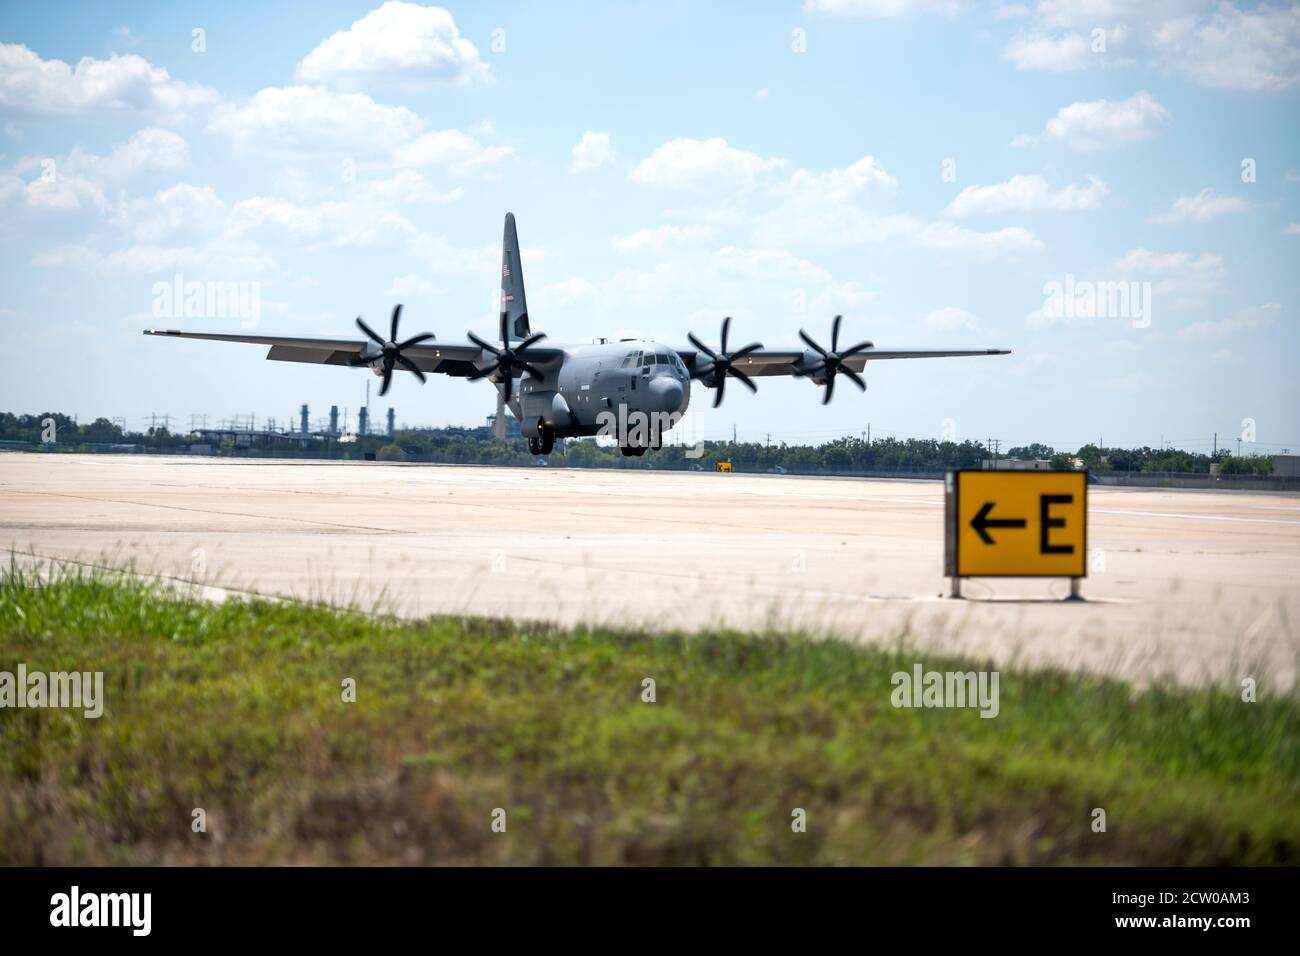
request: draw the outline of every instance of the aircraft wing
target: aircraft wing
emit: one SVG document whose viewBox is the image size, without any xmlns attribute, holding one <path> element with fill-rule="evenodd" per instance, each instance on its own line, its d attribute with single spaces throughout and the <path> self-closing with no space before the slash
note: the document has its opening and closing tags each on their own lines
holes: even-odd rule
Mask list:
<svg viewBox="0 0 1300 956">
<path fill-rule="evenodd" d="M 373 344 L 361 337 L 349 339 L 306 338 L 225 333 L 189 332 L 177 330 L 146 329 L 143 334 L 161 336 L 270 346 L 266 356 L 267 360 L 347 366 L 352 359 L 373 348 Z M 408 347 L 402 353 L 423 371 L 465 377 L 475 373 L 483 356 L 482 349 L 470 343 L 444 344 L 429 342 Z M 560 352 L 544 346 L 529 347 L 529 360 L 541 362 Z"/>
<path fill-rule="evenodd" d="M 794 375 L 802 368 L 815 364 L 821 358 L 810 350 L 791 349 L 781 350 L 760 348 L 746 355 L 736 363 L 736 367 L 752 377 Z M 944 348 L 877 348 L 873 346 L 850 356 L 844 360 L 844 366 L 861 373 L 868 361 L 893 359 L 981 356 L 1010 354 L 1011 350 L 996 348 L 962 349 Z M 706 366 L 710 361 L 709 357 L 691 348 L 676 351 L 694 378 L 696 368 Z"/>
</svg>

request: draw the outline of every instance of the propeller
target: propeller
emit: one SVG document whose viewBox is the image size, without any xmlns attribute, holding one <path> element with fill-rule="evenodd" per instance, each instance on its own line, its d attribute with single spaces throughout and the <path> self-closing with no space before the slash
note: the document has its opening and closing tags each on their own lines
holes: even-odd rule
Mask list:
<svg viewBox="0 0 1300 956">
<path fill-rule="evenodd" d="M 508 338 L 507 314 L 502 312 L 500 323 L 501 348 L 493 346 L 471 332 L 466 335 L 476 346 L 495 355 L 495 361 L 490 365 L 467 376 L 471 381 L 491 376 L 500 370 L 503 374 L 500 380 L 504 387 L 501 404 L 509 402 L 512 394 L 514 369 L 520 369 L 540 379 L 544 374 L 522 357 L 530 347 L 546 337 L 544 333 L 535 333 L 522 340 L 512 348 Z M 498 421 L 504 423 L 499 415 Z"/>
<path fill-rule="evenodd" d="M 842 316 L 836 315 L 833 321 L 831 347 L 829 351 L 823 348 L 802 329 L 798 332 L 801 339 L 821 356 L 821 360 L 811 368 L 795 370 L 796 376 L 809 377 L 825 372 L 825 392 L 822 404 L 828 404 L 833 395 L 836 374 L 843 374 L 851 379 L 863 392 L 867 386 L 861 375 L 846 365 L 844 360 L 873 347 L 873 343 L 865 340 L 843 351 L 839 351 L 838 342 Z"/>
<path fill-rule="evenodd" d="M 696 376 L 702 378 L 712 375 L 716 382 L 716 392 L 712 407 L 718 407 L 723 400 L 726 380 L 729 375 L 738 379 L 753 392 L 757 391 L 756 385 L 746 373 L 734 365 L 738 360 L 763 347 L 761 343 L 753 343 L 731 353 L 727 352 L 727 343 L 731 319 L 729 315 L 722 321 L 720 341 L 720 351 L 716 353 L 704 344 L 692 333 L 688 333 L 688 338 L 695 347 L 709 357 L 710 361 L 704 365 L 696 368 Z"/>
<path fill-rule="evenodd" d="M 354 366 L 372 365 L 377 361 L 382 361 L 382 374 L 383 380 L 379 393 L 380 397 L 387 393 L 395 366 L 399 365 L 415 374 L 422 384 L 426 381 L 426 376 L 419 367 L 402 353 L 406 349 L 436 337 L 431 333 L 422 333 L 402 342 L 396 341 L 402 305 L 398 304 L 394 308 L 391 321 L 390 338 L 386 341 L 359 317 L 355 320 L 357 325 L 379 348 L 377 352 L 364 352 L 350 360 L 349 365 Z"/>
</svg>

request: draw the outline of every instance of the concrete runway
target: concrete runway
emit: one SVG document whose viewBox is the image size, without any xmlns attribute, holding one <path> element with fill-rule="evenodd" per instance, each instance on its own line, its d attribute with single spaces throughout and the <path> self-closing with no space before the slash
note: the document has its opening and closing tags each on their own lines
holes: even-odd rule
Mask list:
<svg viewBox="0 0 1300 956">
<path fill-rule="evenodd" d="M 1255 677 L 1263 684 L 1294 685 L 1300 641 L 1300 495 L 1090 488 L 1091 569 L 1082 604 L 1059 604 L 1065 580 L 968 580 L 966 602 L 944 599 L 941 483 L 667 472 L 479 468 L 446 466 L 0 453 L 0 545 L 29 555 L 135 567 L 182 581 L 198 581 L 216 598 L 231 590 L 387 606 L 407 615 L 449 612 L 682 629 L 795 627 L 862 640 L 892 641 L 904 634 L 919 648 L 1119 674 L 1141 680 L 1162 674 L 1187 682 Z"/>
</svg>

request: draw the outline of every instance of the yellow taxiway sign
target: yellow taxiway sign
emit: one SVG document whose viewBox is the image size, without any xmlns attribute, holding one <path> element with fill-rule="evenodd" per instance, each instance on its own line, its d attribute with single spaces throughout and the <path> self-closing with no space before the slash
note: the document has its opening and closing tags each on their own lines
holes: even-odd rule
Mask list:
<svg viewBox="0 0 1300 956">
<path fill-rule="evenodd" d="M 1087 557 L 1087 472 L 959 470 L 947 474 L 945 490 L 946 509 L 945 574 L 950 577 L 1086 577 Z"/>
</svg>

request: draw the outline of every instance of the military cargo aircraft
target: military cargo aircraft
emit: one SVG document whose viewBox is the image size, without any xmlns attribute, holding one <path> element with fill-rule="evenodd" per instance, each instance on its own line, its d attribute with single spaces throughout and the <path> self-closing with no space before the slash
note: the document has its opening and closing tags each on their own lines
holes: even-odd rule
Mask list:
<svg viewBox="0 0 1300 956">
<path fill-rule="evenodd" d="M 806 378 L 823 388 L 823 405 L 832 399 L 837 378 L 843 376 L 865 392 L 864 367 L 870 360 L 1010 354 L 1008 349 L 878 348 L 868 340 L 843 348 L 840 344 L 841 315 L 834 316 L 828 349 L 802 329 L 798 333 L 805 347 L 768 349 L 758 342 L 729 350 L 730 317 L 723 318 L 717 350 L 688 333 L 690 348 L 677 348 L 642 339 L 601 340 L 583 345 L 543 344 L 546 334 L 531 331 L 514 215 L 505 216 L 498 343 L 491 343 L 470 332 L 467 343 L 441 343 L 428 331 L 403 340 L 398 335 L 402 305 L 393 308 L 388 337 L 381 336 L 359 316 L 355 322 L 366 338 L 346 339 L 306 338 L 146 329 L 144 334 L 266 345 L 268 360 L 369 368 L 383 379 L 379 394 L 386 395 L 396 371 L 405 370 L 424 383 L 427 374 L 442 374 L 474 380 L 488 378 L 498 390 L 497 435 L 504 435 L 506 406 L 519 422 L 532 454 L 547 455 L 558 438 L 608 434 L 610 423 L 641 415 L 663 421 L 663 429 L 619 431 L 618 439 L 623 455 L 638 456 L 662 443 L 662 432 L 677 422 L 687 409 L 693 380 L 715 391 L 713 406 L 721 404 L 729 378 L 756 392 L 755 377 L 785 375 Z"/>
</svg>

